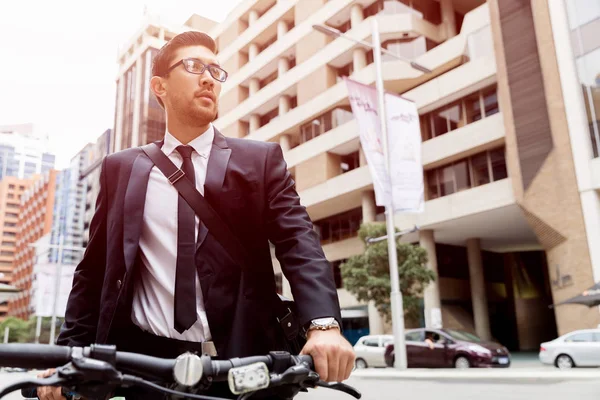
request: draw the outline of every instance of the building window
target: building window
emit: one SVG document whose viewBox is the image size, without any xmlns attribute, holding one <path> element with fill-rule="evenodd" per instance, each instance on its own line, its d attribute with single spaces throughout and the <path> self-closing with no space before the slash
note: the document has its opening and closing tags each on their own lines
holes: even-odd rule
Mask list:
<svg viewBox="0 0 600 400">
<path fill-rule="evenodd" d="M 338 260 L 331 262 L 330 263 L 332 267 L 334 278 L 335 283 L 337 289 L 343 288 L 343 283 L 342 279 L 340 266 L 345 262 L 348 260 L 346 259 L 341 259 L 343 260 Z"/>
<path fill-rule="evenodd" d="M 4 222 L 4 227 L 16 227 L 17 225 L 16 223 L 10 222 Z"/>
<path fill-rule="evenodd" d="M 350 106 L 345 106 L 331 110 L 317 117 L 311 121 L 300 126 L 300 144 L 307 142 L 326 132 L 339 126 L 353 119 L 353 115 L 350 109 Z"/>
<path fill-rule="evenodd" d="M 13 241 L 2 241 L 1 244 L 3 246 L 15 246 L 15 242 Z"/>
<path fill-rule="evenodd" d="M 16 233 L 14 232 L 10 232 L 4 231 L 3 234 L 4 237 L 16 237 Z"/>
<path fill-rule="evenodd" d="M 447 165 L 426 171 L 428 192 L 428 199 L 434 199 L 503 179 L 508 177 L 505 158 L 505 148 L 501 147 L 481 153 L 475 155 L 452 163 Z"/>
<path fill-rule="evenodd" d="M 276 69 L 275 71 L 260 81 L 260 87 L 261 89 L 265 87 L 270 83 L 274 81 L 278 78 L 278 72 Z"/>
<path fill-rule="evenodd" d="M 362 220 L 362 208 L 357 208 L 352 210 L 325 218 L 314 223 L 315 228 L 320 236 L 322 244 L 331 243 L 357 236 Z"/>
<path fill-rule="evenodd" d="M 464 98 L 423 115 L 420 117 L 422 136 L 424 141 L 437 137 L 464 126 L 495 114 L 499 112 L 496 88 L 492 87 L 475 93 Z"/>
<path fill-rule="evenodd" d="M 261 127 L 266 125 L 272 120 L 279 116 L 279 112 L 278 108 L 274 108 L 274 109 L 265 114 L 260 117 L 260 125 Z"/>
<path fill-rule="evenodd" d="M 14 213 L 7 212 L 5 215 L 6 215 L 7 217 L 18 218 L 18 214 Z"/>
<path fill-rule="evenodd" d="M 13 257 L 15 253 L 12 251 L 6 251 L 2 250 L 4 251 L 0 251 L 0 256 L 4 256 Z"/>
<path fill-rule="evenodd" d="M 355 151 L 355 152 L 345 155 L 341 156 L 341 163 L 340 165 L 342 174 L 352 170 L 358 168 L 360 163 L 360 158 L 359 151 Z"/>
</svg>

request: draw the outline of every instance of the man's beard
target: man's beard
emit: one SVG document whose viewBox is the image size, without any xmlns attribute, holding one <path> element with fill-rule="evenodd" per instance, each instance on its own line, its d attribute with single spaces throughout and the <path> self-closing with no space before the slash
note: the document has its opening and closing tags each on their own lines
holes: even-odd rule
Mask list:
<svg viewBox="0 0 600 400">
<path fill-rule="evenodd" d="M 173 110 L 178 115 L 178 119 L 190 126 L 202 126 L 214 121 L 217 115 L 218 105 L 214 104 L 210 107 L 202 107 L 197 104 L 195 99 L 189 103 L 185 103 L 181 101 L 176 101 L 182 99 L 178 99 L 173 102 Z"/>
</svg>

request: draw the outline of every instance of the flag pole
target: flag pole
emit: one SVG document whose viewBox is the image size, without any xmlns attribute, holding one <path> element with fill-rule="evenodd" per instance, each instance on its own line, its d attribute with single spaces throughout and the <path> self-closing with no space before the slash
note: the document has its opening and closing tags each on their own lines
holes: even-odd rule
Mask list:
<svg viewBox="0 0 600 400">
<path fill-rule="evenodd" d="M 394 366 L 397 369 L 407 369 L 407 364 L 406 349 L 404 331 L 404 315 L 402 294 L 400 289 L 395 231 L 393 200 L 393 190 L 391 168 L 391 153 L 389 147 L 389 139 L 387 128 L 384 88 L 382 74 L 381 51 L 381 46 L 377 18 L 373 18 L 372 21 L 373 52 L 376 75 L 376 86 L 378 102 L 378 111 L 383 139 L 383 146 L 386 168 L 389 179 L 389 194 L 387 203 L 385 207 L 387 235 L 389 268 L 390 272 L 391 288 L 390 300 L 391 304 L 395 359 Z"/>
</svg>

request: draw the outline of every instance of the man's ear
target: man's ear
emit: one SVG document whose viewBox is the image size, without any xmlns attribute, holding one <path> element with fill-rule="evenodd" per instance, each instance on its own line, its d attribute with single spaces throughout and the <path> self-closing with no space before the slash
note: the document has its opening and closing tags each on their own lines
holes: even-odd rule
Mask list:
<svg viewBox="0 0 600 400">
<path fill-rule="evenodd" d="M 154 94 L 159 98 L 163 99 L 163 98 L 166 94 L 166 83 L 164 79 L 164 78 L 157 76 L 153 76 L 150 81 L 150 87 Z"/>
</svg>

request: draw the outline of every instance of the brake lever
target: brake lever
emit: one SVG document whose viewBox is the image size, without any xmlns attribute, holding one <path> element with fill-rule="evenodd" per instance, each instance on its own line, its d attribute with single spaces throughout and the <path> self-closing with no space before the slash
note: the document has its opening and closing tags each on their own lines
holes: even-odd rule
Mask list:
<svg viewBox="0 0 600 400">
<path fill-rule="evenodd" d="M 358 390 L 350 386 L 340 382 L 333 382 L 331 383 L 320 380 L 316 382 L 316 386 L 322 387 L 326 388 L 340 391 L 350 395 L 357 399 L 361 399 L 362 395 Z"/>
</svg>

